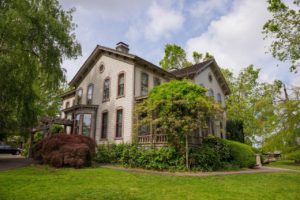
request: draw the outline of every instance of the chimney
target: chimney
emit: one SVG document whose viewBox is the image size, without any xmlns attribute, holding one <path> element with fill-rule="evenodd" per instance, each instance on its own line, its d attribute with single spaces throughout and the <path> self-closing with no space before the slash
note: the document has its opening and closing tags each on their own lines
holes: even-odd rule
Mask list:
<svg viewBox="0 0 300 200">
<path fill-rule="evenodd" d="M 116 50 L 121 52 L 124 53 L 129 53 L 129 45 L 125 44 L 127 43 L 120 42 L 116 44 Z"/>
</svg>

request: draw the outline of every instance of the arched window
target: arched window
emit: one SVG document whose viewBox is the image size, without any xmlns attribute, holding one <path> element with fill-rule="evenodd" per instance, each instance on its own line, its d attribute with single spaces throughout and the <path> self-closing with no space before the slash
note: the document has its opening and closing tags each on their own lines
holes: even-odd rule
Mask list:
<svg viewBox="0 0 300 200">
<path fill-rule="evenodd" d="M 82 96 L 83 92 L 82 88 L 79 88 L 77 91 L 77 104 L 81 104 L 82 102 Z"/>
<path fill-rule="evenodd" d="M 109 101 L 110 93 L 109 88 L 110 90 L 110 80 L 111 79 L 107 78 L 104 80 L 103 93 L 103 101 Z"/>
<path fill-rule="evenodd" d="M 222 103 L 222 97 L 220 93 L 218 93 L 217 96 L 217 100 L 221 105 Z"/>
<path fill-rule="evenodd" d="M 208 96 L 214 97 L 214 91 L 210 88 L 208 91 Z"/>
<path fill-rule="evenodd" d="M 118 76 L 118 83 L 117 96 L 120 97 L 124 96 L 125 93 L 124 92 L 125 79 L 125 75 L 124 73 L 120 73 Z"/>
<path fill-rule="evenodd" d="M 92 104 L 93 92 L 93 84 L 91 84 L 88 86 L 87 93 L 87 104 Z"/>
</svg>

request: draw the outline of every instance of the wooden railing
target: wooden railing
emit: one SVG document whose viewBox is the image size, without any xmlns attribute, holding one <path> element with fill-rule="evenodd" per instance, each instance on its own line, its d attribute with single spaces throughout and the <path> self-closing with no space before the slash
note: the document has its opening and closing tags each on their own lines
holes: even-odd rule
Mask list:
<svg viewBox="0 0 300 200">
<path fill-rule="evenodd" d="M 138 142 L 141 144 L 152 144 L 150 143 L 157 144 L 163 144 L 168 142 L 167 135 L 165 134 L 157 134 L 153 135 L 150 135 L 138 136 Z"/>
</svg>

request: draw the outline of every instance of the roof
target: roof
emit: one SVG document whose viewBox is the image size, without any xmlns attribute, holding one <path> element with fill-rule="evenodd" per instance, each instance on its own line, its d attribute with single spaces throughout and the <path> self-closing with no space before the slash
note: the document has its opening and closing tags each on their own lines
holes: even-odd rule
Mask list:
<svg viewBox="0 0 300 200">
<path fill-rule="evenodd" d="M 218 80 L 222 89 L 223 90 L 225 95 L 229 95 L 231 92 L 229 87 L 220 69 L 220 68 L 216 62 L 215 59 L 211 59 L 206 61 L 178 70 L 172 71 L 170 72 L 176 76 L 176 77 L 181 78 L 188 77 L 192 77 L 201 72 L 208 67 L 212 67 L 211 68 L 214 74 Z"/>
<path fill-rule="evenodd" d="M 199 71 L 204 68 L 208 65 L 214 61 L 212 60 L 209 60 L 202 62 L 188 67 L 173 71 L 171 71 L 171 73 L 180 78 L 183 77 L 190 76 L 188 75 L 193 75 Z"/>
<path fill-rule="evenodd" d="M 64 99 L 70 97 L 75 96 L 76 91 L 77 90 L 73 89 L 72 90 L 65 92 L 64 93 L 59 96 Z"/>
<path fill-rule="evenodd" d="M 78 85 L 85 76 L 94 65 L 98 58 L 101 54 L 102 52 L 106 52 L 114 54 L 120 56 L 124 57 L 133 61 L 139 63 L 144 66 L 146 65 L 149 68 L 160 73 L 169 78 L 176 78 L 176 76 L 171 73 L 168 72 L 148 61 L 140 57 L 133 54 L 121 52 L 114 49 L 98 45 L 96 47 L 91 54 L 87 59 L 73 78 L 70 82 L 69 85 L 74 86 Z"/>
</svg>

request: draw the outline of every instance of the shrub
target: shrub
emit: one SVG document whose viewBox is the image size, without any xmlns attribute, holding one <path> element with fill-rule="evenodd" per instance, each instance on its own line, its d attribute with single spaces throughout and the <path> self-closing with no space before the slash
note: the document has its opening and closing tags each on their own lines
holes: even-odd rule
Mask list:
<svg viewBox="0 0 300 200">
<path fill-rule="evenodd" d="M 204 138 L 202 145 L 197 148 L 195 148 L 191 149 L 190 154 L 190 164 L 192 168 L 194 168 L 206 171 L 211 171 L 215 170 L 222 169 L 227 165 L 230 157 L 229 147 L 228 146 L 222 139 L 214 137 L 215 136 L 209 136 L 206 138 Z"/>
<path fill-rule="evenodd" d="M 58 135 L 53 135 L 42 140 L 35 145 L 33 149 L 33 158 L 37 161 L 42 164 L 48 164 L 54 167 L 62 167 L 67 166 L 79 168 L 85 166 L 90 166 L 91 164 L 92 158 L 95 154 L 95 144 L 94 140 L 88 137 L 80 135 L 72 135 L 60 134 Z"/>
<path fill-rule="evenodd" d="M 225 143 L 229 146 L 230 156 L 230 162 L 242 168 L 245 167 L 254 167 L 256 163 L 255 154 L 251 147 L 250 146 L 239 142 L 228 140 L 224 140 Z"/>
<path fill-rule="evenodd" d="M 294 160 L 296 164 L 297 163 L 300 163 L 300 149 L 298 150 L 296 150 L 292 152 L 287 154 L 286 157 L 287 159 Z"/>
<path fill-rule="evenodd" d="M 119 163 L 126 167 L 139 167 L 149 169 L 160 169 L 158 170 L 167 169 L 180 169 L 184 168 L 184 158 L 180 156 L 174 147 L 164 147 L 157 149 L 145 149 L 141 147 L 136 144 L 121 144 L 117 145 L 98 145 L 97 150 L 97 154 L 94 161 L 101 163 Z"/>
</svg>

